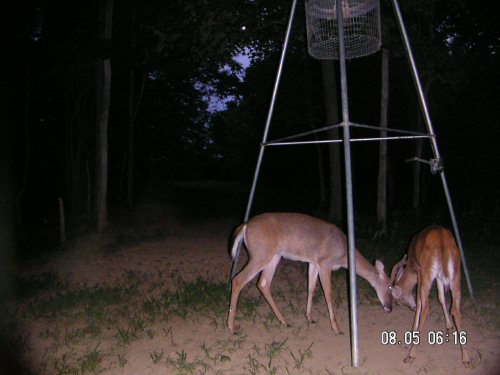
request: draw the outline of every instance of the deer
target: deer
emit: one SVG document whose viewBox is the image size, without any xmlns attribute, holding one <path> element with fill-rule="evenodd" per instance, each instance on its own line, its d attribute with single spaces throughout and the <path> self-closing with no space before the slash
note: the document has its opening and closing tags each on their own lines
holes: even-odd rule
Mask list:
<svg viewBox="0 0 500 375">
<path fill-rule="evenodd" d="M 462 333 L 462 324 L 460 308 L 461 298 L 461 263 L 460 254 L 454 237 L 450 230 L 440 226 L 428 226 L 415 235 L 410 243 L 407 254 L 397 263 L 393 267 L 391 273 L 392 286 L 391 291 L 394 302 L 408 307 L 415 312 L 412 331 L 422 331 L 425 321 L 430 312 L 429 301 L 429 292 L 435 279 L 438 292 L 438 299 L 442 307 L 445 318 L 446 332 L 450 333 L 452 326 L 445 299 L 445 291 L 449 289 L 452 297 L 451 311 L 457 332 Z M 470 367 L 469 355 L 464 345 L 461 341 L 462 361 L 465 367 Z M 416 357 L 416 347 L 413 343 L 404 363 L 412 363 Z M 411 292 L 417 284 L 416 300 Z"/>
<path fill-rule="evenodd" d="M 231 251 L 231 255 L 234 261 L 237 249 L 243 242 L 249 255 L 249 261 L 241 271 L 232 279 L 230 304 L 227 322 L 230 333 L 237 333 L 234 324 L 238 298 L 241 291 L 257 274 L 261 273 L 257 286 L 281 324 L 289 326 L 273 299 L 270 288 L 276 268 L 281 258 L 308 263 L 308 290 L 306 316 L 308 322 L 315 323 L 311 315 L 313 296 L 319 275 L 328 310 L 331 327 L 336 334 L 342 334 L 336 320 L 332 305 L 332 295 L 331 272 L 343 268 L 348 268 L 348 260 L 346 235 L 335 225 L 315 217 L 299 213 L 271 212 L 255 216 L 235 229 Z M 356 273 L 367 281 L 375 290 L 384 310 L 389 313 L 392 309 L 391 281 L 385 271 L 383 263 L 378 260 L 372 266 L 357 249 L 355 253 Z"/>
</svg>

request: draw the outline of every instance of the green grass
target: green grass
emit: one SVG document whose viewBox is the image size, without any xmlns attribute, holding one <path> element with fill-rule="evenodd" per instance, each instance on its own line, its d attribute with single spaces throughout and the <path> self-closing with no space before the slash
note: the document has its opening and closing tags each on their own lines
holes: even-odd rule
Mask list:
<svg viewBox="0 0 500 375">
<path fill-rule="evenodd" d="M 29 292 L 12 302 L 13 315 L 27 321 L 48 320 L 54 328 L 47 328 L 38 335 L 38 339 L 52 347 L 45 355 L 49 372 L 57 374 L 77 374 L 98 373 L 103 371 L 105 358 L 115 358 L 115 366 L 124 367 L 128 363 L 126 348 L 138 340 L 145 339 L 152 340 L 158 336 L 157 325 L 175 319 L 185 320 L 201 316 L 210 317 L 215 328 L 225 325 L 228 301 L 227 284 L 210 282 L 200 277 L 192 282 L 177 279 L 175 291 L 164 290 L 157 296 L 143 296 L 140 291 L 144 281 L 144 276 L 133 271 L 125 271 L 120 283 L 114 286 L 100 285 L 71 285 L 64 281 L 55 273 L 47 273 L 22 279 L 22 284 L 30 286 Z M 166 366 L 177 374 L 189 374 L 202 369 L 211 373 L 214 366 L 230 361 L 230 352 L 240 346 L 245 337 L 241 334 L 238 338 L 229 340 L 216 351 L 204 346 L 204 358 L 192 357 L 181 348 L 175 355 L 168 355 L 162 350 L 151 351 L 150 356 L 152 365 Z M 29 350 L 27 335 L 17 337 L 16 346 L 20 352 Z M 103 336 L 111 337 L 115 348 L 110 352 L 98 345 Z M 163 335 L 171 346 L 176 347 L 174 333 L 171 327 L 163 330 Z M 74 348 L 88 341 L 98 343 L 77 355 Z M 247 298 L 241 298 L 249 310 L 256 311 L 255 301 Z M 13 329 L 4 326 L 2 332 Z M 22 327 L 14 330 L 22 332 Z"/>
<path fill-rule="evenodd" d="M 32 277 L 19 277 L 15 280 L 16 288 L 16 296 L 19 300 L 23 300 L 31 298 L 39 294 L 44 291 L 51 291 L 64 286 L 60 280 L 57 273 L 53 272 L 43 272 L 43 273 L 31 276 Z"/>
<path fill-rule="evenodd" d="M 181 279 L 178 283 L 178 287 L 175 296 L 176 313 L 180 316 L 186 317 L 190 313 L 194 312 L 198 313 L 200 312 L 218 315 L 226 312 L 228 300 L 227 299 L 227 286 L 222 283 L 218 283 L 208 282 L 201 277 L 198 277 L 195 282 L 187 283 Z"/>
<path fill-rule="evenodd" d="M 304 350 L 298 350 L 298 353 L 294 354 L 291 350 L 290 353 L 291 357 L 293 358 L 294 364 L 293 368 L 296 370 L 300 370 L 304 368 L 304 364 L 307 359 L 311 359 L 313 357 L 313 353 L 311 349 L 313 345 L 313 343 L 312 343 Z"/>
<path fill-rule="evenodd" d="M 237 335 L 227 335 L 226 322 L 229 295 L 226 284 L 209 281 L 201 277 L 191 281 L 176 279 L 170 290 L 159 284 L 152 287 L 147 275 L 126 269 L 116 285 L 72 285 L 55 273 L 43 273 L 29 277 L 20 278 L 17 283 L 25 289 L 13 300 L 8 302 L 13 311 L 12 323 L 2 326 L 0 334 L 11 337 L 11 346 L 18 352 L 29 352 L 29 332 L 23 331 L 24 323 L 41 321 L 49 324 L 46 329 L 38 333 L 36 339 L 44 343 L 47 349 L 44 355 L 46 373 L 63 374 L 95 374 L 126 367 L 130 360 L 127 352 L 137 341 L 151 343 L 151 350 L 145 352 L 151 367 L 158 367 L 159 371 L 175 374 L 217 374 L 230 365 L 232 360 L 244 351 L 247 358 L 240 373 L 255 374 L 308 373 L 308 365 L 314 356 L 314 345 L 308 338 L 308 328 L 304 317 L 307 291 L 307 275 L 305 269 L 295 268 L 303 278 L 303 283 L 299 285 L 287 275 L 295 261 L 277 270 L 276 280 L 280 280 L 283 287 L 273 290 L 273 296 L 287 319 L 305 322 L 287 332 L 276 319 L 262 296 L 256 296 L 254 282 L 240 294 L 236 320 L 241 323 L 242 331 Z M 498 258 L 494 247 L 470 249 L 469 265 L 484 272 L 474 274 L 475 290 L 481 301 L 474 303 L 465 296 L 462 306 L 464 321 L 488 331 L 497 332 L 500 328 L 498 309 L 500 279 L 493 266 L 479 254 L 489 253 L 492 260 Z M 361 241 L 362 251 L 370 261 L 385 253 L 388 272 L 392 265 L 387 260 L 398 260 L 405 250 L 400 240 L 385 239 L 374 242 Z M 208 322 L 215 336 L 201 342 L 197 350 L 188 349 L 176 331 L 180 320 L 185 325 Z M 345 309 L 348 305 L 345 271 L 332 273 L 335 309 Z M 251 347 L 248 337 L 254 324 L 264 325 L 274 340 Z M 379 305 L 375 293 L 366 282 L 358 282 L 361 303 Z M 318 319 L 329 319 L 322 291 L 318 285 L 313 303 L 322 305 L 315 312 Z M 304 344 L 292 346 L 291 342 L 299 340 Z"/>
<path fill-rule="evenodd" d="M 32 299 L 29 304 L 29 311 L 38 318 L 53 318 L 57 316 L 63 315 L 67 316 L 83 314 L 91 318 L 102 319 L 103 315 L 102 309 L 110 306 L 119 304 L 131 296 L 131 289 L 119 286 L 115 287 L 97 285 L 90 287 L 84 286 L 80 286 L 74 289 L 69 287 L 59 289 L 50 296 Z"/>
<path fill-rule="evenodd" d="M 188 354 L 184 350 L 180 350 L 182 351 L 178 352 L 173 356 L 167 358 L 166 362 L 168 367 L 174 370 L 177 375 L 181 375 L 194 374 L 197 367 L 197 361 L 190 361 L 188 358 Z"/>
<path fill-rule="evenodd" d="M 101 367 L 102 352 L 98 349 L 99 345 L 98 343 L 94 349 L 86 351 L 83 357 L 80 361 L 80 369 L 82 374 L 89 373 L 98 373 Z"/>
</svg>

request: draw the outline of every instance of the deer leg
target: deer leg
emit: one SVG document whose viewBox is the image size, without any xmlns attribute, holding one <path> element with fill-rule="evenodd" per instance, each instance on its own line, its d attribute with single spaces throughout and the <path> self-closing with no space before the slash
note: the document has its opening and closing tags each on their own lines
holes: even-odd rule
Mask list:
<svg viewBox="0 0 500 375">
<path fill-rule="evenodd" d="M 441 305 L 442 305 L 443 311 L 445 318 L 446 324 L 445 322 L 447 334 L 451 331 L 452 327 L 451 319 L 450 318 L 447 307 L 446 303 L 444 287 L 443 281 L 439 279 L 436 279 L 436 281 L 438 292 L 438 299 Z"/>
<path fill-rule="evenodd" d="M 273 299 L 270 290 L 271 283 L 277 266 L 281 258 L 281 255 L 275 255 L 272 259 L 270 263 L 263 269 L 262 273 L 258 282 L 258 286 L 260 290 L 276 316 L 280 322 L 284 325 L 288 325 Z"/>
<path fill-rule="evenodd" d="M 332 294 L 331 281 L 331 269 L 328 267 L 320 267 L 320 272 L 319 274 L 326 301 L 329 313 L 330 320 L 333 331 L 337 334 L 344 334 L 339 329 L 334 313 L 332 303 L 333 298 Z"/>
<path fill-rule="evenodd" d="M 414 332 L 418 330 L 417 329 L 419 322 L 420 314 L 422 309 L 422 305 L 420 297 L 417 292 L 417 302 L 415 312 L 414 322 L 412 328 L 413 333 Z M 403 361 L 405 363 L 411 363 L 414 361 L 415 357 L 415 352 L 414 345 L 413 343 L 407 356 Z"/>
<path fill-rule="evenodd" d="M 233 278 L 232 283 L 231 298 L 230 305 L 227 322 L 230 333 L 236 333 L 234 325 L 234 321 L 235 317 L 238 298 L 239 294 L 246 284 L 254 278 L 265 266 L 268 262 L 263 260 L 258 262 L 250 258 L 249 262 L 242 271 Z"/>
<path fill-rule="evenodd" d="M 314 291 L 316 286 L 319 272 L 318 267 L 314 265 L 311 263 L 309 263 L 308 274 L 308 295 L 306 313 L 307 321 L 314 323 L 314 322 L 311 317 L 312 304 L 313 300 Z"/>
<path fill-rule="evenodd" d="M 452 281 L 451 290 L 452 298 L 452 302 L 451 313 L 453 317 L 459 338 L 461 338 L 462 327 L 461 324 L 461 313 L 460 308 L 461 298 L 460 279 L 459 274 L 457 278 L 456 276 Z M 465 367 L 471 367 L 469 356 L 467 351 L 464 345 L 460 342 L 461 346 L 462 356 L 462 361 Z"/>
<path fill-rule="evenodd" d="M 430 311 L 428 297 L 432 281 L 433 280 L 422 280 L 419 274 L 418 282 L 417 299 L 417 308 L 415 314 L 415 318 L 413 326 L 413 331 L 419 331 L 421 334 L 426 318 Z M 404 360 L 405 363 L 411 363 L 415 360 L 416 356 L 416 348 L 415 344 L 412 344 L 408 356 Z"/>
</svg>

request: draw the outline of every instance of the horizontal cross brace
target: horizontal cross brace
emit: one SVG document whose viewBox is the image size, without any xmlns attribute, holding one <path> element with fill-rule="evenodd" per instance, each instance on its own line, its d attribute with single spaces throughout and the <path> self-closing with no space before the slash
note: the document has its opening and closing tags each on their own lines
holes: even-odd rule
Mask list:
<svg viewBox="0 0 500 375">
<path fill-rule="evenodd" d="M 407 134 L 407 136 L 376 137 L 355 138 L 351 139 L 352 142 L 380 140 L 408 139 L 421 138 L 431 138 L 432 136 L 428 134 L 413 131 L 390 128 L 382 128 L 375 126 L 353 123 L 349 123 L 349 126 L 356 128 L 370 129 L 378 131 L 382 130 L 387 132 L 391 132 L 403 134 Z M 348 126 L 343 123 L 330 125 L 310 131 L 304 132 L 289 136 L 280 138 L 267 142 L 263 143 L 264 146 L 273 145 L 285 145 L 304 144 L 327 143 L 335 143 L 342 142 L 342 140 L 318 140 L 310 141 L 284 142 L 298 138 L 341 127 Z"/>
<path fill-rule="evenodd" d="M 329 140 L 320 140 L 300 141 L 296 141 L 282 142 L 278 140 L 264 143 L 263 146 L 284 146 L 297 145 L 318 144 L 341 143 L 344 141 L 341 139 L 333 139 Z M 412 135 L 410 136 L 401 136 L 375 137 L 355 138 L 351 138 L 349 142 L 379 141 L 396 140 L 417 139 L 426 138 L 430 138 L 433 136 L 427 135 Z"/>
</svg>

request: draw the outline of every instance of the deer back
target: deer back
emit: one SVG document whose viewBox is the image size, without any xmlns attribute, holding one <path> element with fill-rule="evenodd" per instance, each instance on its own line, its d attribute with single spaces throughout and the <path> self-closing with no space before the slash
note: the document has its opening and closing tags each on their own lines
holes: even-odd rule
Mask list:
<svg viewBox="0 0 500 375">
<path fill-rule="evenodd" d="M 413 268 L 422 277 L 426 277 L 433 281 L 437 277 L 443 280 L 444 285 L 448 286 L 451 280 L 460 275 L 460 254 L 454 237 L 450 230 L 440 226 L 432 226 L 424 229 L 416 236 L 414 246 L 411 247 L 409 253 L 409 260 Z"/>
<path fill-rule="evenodd" d="M 303 214 L 295 213 L 266 213 L 255 216 L 246 223 L 246 246 L 251 256 L 266 256 L 278 254 L 288 259 L 322 264 L 346 266 L 346 253 L 347 243 L 345 234 L 334 225 L 317 218 Z"/>
<path fill-rule="evenodd" d="M 418 278 L 422 279 L 426 278 L 428 282 L 432 282 L 437 276 L 441 279 L 445 287 L 449 287 L 451 281 L 456 277 L 460 277 L 460 258 L 459 251 L 452 233 L 446 228 L 439 226 L 431 226 L 424 229 L 414 236 L 409 246 L 407 259 L 403 270 L 401 262 L 394 266 L 391 277 L 393 281 L 392 296 L 399 303 L 415 309 L 416 303 L 412 291 L 417 282 Z"/>
</svg>

